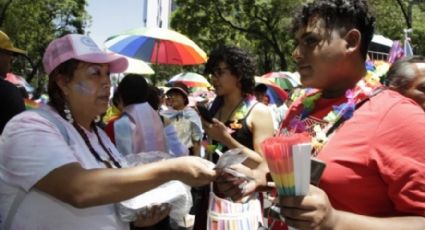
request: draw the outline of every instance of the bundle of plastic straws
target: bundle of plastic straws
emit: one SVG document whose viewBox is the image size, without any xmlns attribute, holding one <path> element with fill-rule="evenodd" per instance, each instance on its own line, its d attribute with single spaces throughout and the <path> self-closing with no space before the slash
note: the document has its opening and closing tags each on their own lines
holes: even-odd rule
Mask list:
<svg viewBox="0 0 425 230">
<path fill-rule="evenodd" d="M 311 139 L 306 133 L 297 133 L 289 136 L 280 136 L 267 139 L 261 144 L 262 149 L 270 171 L 273 180 L 276 186 L 279 196 L 297 196 L 306 195 L 309 191 L 311 163 L 310 159 L 311 155 Z"/>
</svg>

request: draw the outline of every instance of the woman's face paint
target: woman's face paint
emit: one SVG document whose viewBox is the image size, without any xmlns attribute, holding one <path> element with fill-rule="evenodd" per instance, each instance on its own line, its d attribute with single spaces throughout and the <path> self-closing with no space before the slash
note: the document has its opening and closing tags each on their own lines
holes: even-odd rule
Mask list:
<svg viewBox="0 0 425 230">
<path fill-rule="evenodd" d="M 90 96 L 96 95 L 96 91 L 95 87 L 91 86 L 88 80 L 86 79 L 93 80 L 98 80 L 103 77 L 105 77 L 101 74 L 102 70 L 100 65 L 95 65 L 91 64 L 93 65 L 88 65 L 82 72 L 85 76 L 84 75 L 84 79 L 80 80 L 75 84 L 73 88 L 79 93 L 83 95 Z"/>
<path fill-rule="evenodd" d="M 81 62 L 74 73 L 74 77 L 69 84 L 69 89 L 68 99 L 71 107 L 73 107 L 79 111 L 84 111 L 84 113 L 93 115 L 93 119 L 98 115 L 106 111 L 109 101 L 110 89 L 111 83 L 109 77 L 109 66 L 106 64 L 97 64 Z"/>
<path fill-rule="evenodd" d="M 82 95 L 91 96 L 95 95 L 96 91 L 91 87 L 90 87 L 88 83 L 84 81 L 79 81 L 73 86 L 74 90 L 75 90 L 81 94 Z"/>
</svg>

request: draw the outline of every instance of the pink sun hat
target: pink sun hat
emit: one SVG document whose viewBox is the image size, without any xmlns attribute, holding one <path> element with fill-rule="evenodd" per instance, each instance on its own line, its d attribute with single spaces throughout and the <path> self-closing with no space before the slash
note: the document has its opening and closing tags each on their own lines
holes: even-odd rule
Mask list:
<svg viewBox="0 0 425 230">
<path fill-rule="evenodd" d="M 43 65 L 46 73 L 49 74 L 59 65 L 71 59 L 74 59 L 86 62 L 102 64 L 107 63 L 110 67 L 110 72 L 115 73 L 120 73 L 125 71 L 128 66 L 128 62 L 126 58 L 117 54 L 111 53 L 107 53 L 101 50 L 91 38 L 87 36 L 79 34 L 69 34 L 54 40 L 48 45 L 43 57 Z"/>
</svg>

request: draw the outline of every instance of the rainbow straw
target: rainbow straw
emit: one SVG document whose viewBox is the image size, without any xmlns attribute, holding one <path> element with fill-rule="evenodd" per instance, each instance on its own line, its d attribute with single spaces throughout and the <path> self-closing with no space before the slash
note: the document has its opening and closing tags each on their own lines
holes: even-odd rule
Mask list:
<svg viewBox="0 0 425 230">
<path fill-rule="evenodd" d="M 279 196 L 298 196 L 307 195 L 310 182 L 310 161 L 311 149 L 310 138 L 307 134 L 297 133 L 290 136 L 282 136 L 270 138 L 264 141 L 261 146 L 271 174 L 272 178 L 275 183 Z"/>
</svg>

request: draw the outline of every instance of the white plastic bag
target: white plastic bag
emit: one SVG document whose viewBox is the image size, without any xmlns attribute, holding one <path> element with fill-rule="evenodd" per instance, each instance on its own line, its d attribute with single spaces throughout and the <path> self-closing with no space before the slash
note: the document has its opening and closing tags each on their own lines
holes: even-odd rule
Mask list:
<svg viewBox="0 0 425 230">
<path fill-rule="evenodd" d="M 171 205 L 170 218 L 176 221 L 180 225 L 182 225 L 184 217 L 188 214 L 192 205 L 192 198 L 189 186 L 179 181 L 170 181 L 157 187 L 126 201 L 121 202 L 116 205 L 118 214 L 121 220 L 127 222 L 134 221 L 141 214 L 146 212 L 148 208 L 154 205 L 167 204 Z M 148 152 L 136 154 L 130 154 L 125 157 L 130 167 L 142 164 L 146 164 L 166 159 L 171 158 L 170 154 L 156 151 L 154 152 Z"/>
</svg>

